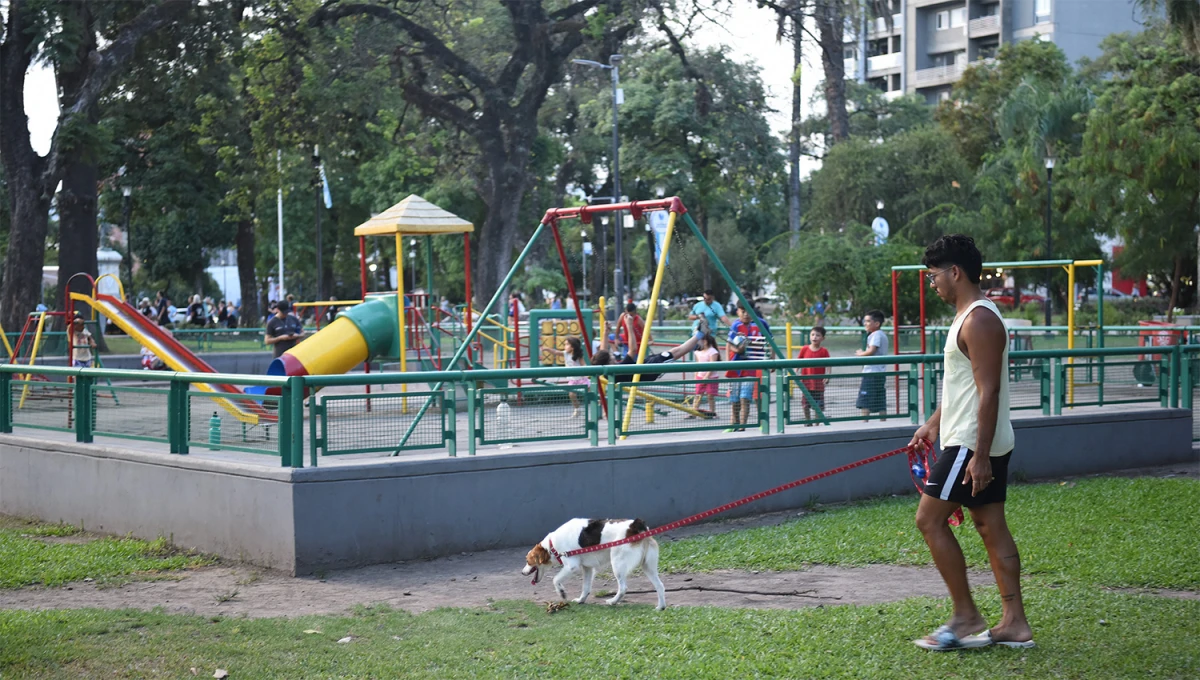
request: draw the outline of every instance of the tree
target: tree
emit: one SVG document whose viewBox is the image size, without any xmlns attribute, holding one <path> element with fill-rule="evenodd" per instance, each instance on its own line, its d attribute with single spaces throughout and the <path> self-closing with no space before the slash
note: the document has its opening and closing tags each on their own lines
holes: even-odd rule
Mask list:
<svg viewBox="0 0 1200 680">
<path fill-rule="evenodd" d="M 874 236 L 869 228 L 861 224 L 853 224 L 840 231 L 809 230 L 802 234 L 800 247 L 789 251 L 787 262 L 778 275 L 778 287 L 788 297 L 790 309 L 805 309 L 805 302 L 819 299 L 828 292 L 832 305 L 848 304 L 850 315 L 857 318 L 873 309 L 883 310 L 885 314 L 891 315 L 891 265 L 919 263 L 923 249 L 901 238 L 891 240 L 884 246 L 874 246 Z M 901 288 L 900 323 L 916 323 L 919 312 L 919 289 L 912 284 Z M 939 308 L 926 299 L 931 310 Z M 928 316 L 935 317 L 938 312 L 930 311 Z"/>
<path fill-rule="evenodd" d="M 193 3 L 186 0 L 164 0 L 148 4 L 112 34 L 111 40 L 104 49 L 93 48 L 78 56 L 84 65 L 68 98 L 62 98 L 62 113 L 48 153 L 42 157 L 32 149 L 25 110 L 24 85 L 29 65 L 49 46 L 56 26 L 64 26 L 64 17 L 57 14 L 60 5 L 37 3 L 26 0 L 10 0 L 0 50 L 0 119 L 7 121 L 0 132 L 0 159 L 4 167 L 11 206 L 11 228 L 0 293 L 0 322 L 8 328 L 20 328 L 28 312 L 39 302 L 42 265 L 44 261 L 50 201 L 58 184 L 87 147 L 81 137 L 86 131 L 98 99 L 116 75 L 126 67 L 141 39 L 171 22 Z"/>
<path fill-rule="evenodd" d="M 951 100 L 940 103 L 935 112 L 936 121 L 949 132 L 971 167 L 977 169 L 983 165 L 986 154 L 1001 145 L 1001 134 L 996 113 L 1021 82 L 1059 84 L 1068 80 L 1072 72 L 1064 54 L 1057 46 L 1049 42 L 1030 40 L 1003 45 L 995 62 L 974 65 L 965 70 L 962 77 L 954 86 Z"/>
<path fill-rule="evenodd" d="M 638 179 L 633 185 L 644 187 L 645 194 L 630 193 L 634 197 L 651 198 L 650 187 L 658 186 L 683 198 L 703 234 L 708 237 L 719 220 L 724 228 L 734 228 L 756 244 L 782 231 L 786 221 L 783 202 L 785 185 L 779 169 L 779 147 L 764 116 L 766 91 L 754 68 L 732 61 L 719 50 L 711 49 L 690 54 L 686 64 L 664 49 L 638 55 L 632 80 L 626 81 L 626 104 L 622 107 L 623 167 L 627 174 Z M 706 256 L 698 259 L 704 288 L 714 285 Z M 608 127 L 594 106 L 591 115 L 601 130 Z M 684 75 L 685 69 L 694 73 L 691 78 Z"/>
<path fill-rule="evenodd" d="M 1168 320 L 1179 301 L 1185 264 L 1194 256 L 1193 250 L 1200 195 L 1200 130 L 1196 123 L 1196 111 L 1200 109 L 1200 59 L 1184 50 L 1181 37 L 1156 29 L 1136 37 L 1114 36 L 1106 39 L 1104 59 L 1109 77 L 1088 120 L 1083 142 L 1085 171 L 1079 181 L 1088 201 L 1081 208 L 1095 213 L 1105 230 L 1122 238 L 1127 247 L 1115 263 L 1131 275 L 1152 275 L 1169 283 Z"/>
<path fill-rule="evenodd" d="M 397 48 L 397 78 L 405 99 L 428 116 L 465 133 L 476 144 L 484 170 L 478 181 L 478 189 L 489 209 L 479 234 L 477 268 L 478 293 L 487 298 L 498 289 L 512 262 L 522 201 L 529 184 L 529 158 L 538 134 L 538 114 L 552 87 L 562 79 L 565 64 L 589 37 L 603 39 L 606 34 L 629 35 L 637 28 L 633 18 L 621 18 L 623 3 L 583 0 L 552 9 L 542 0 L 503 0 L 498 4 L 479 2 L 448 9 L 427 5 L 400 6 L 339 2 L 324 6 L 312 17 L 315 24 L 331 23 L 352 17 L 367 17 L 390 24 L 406 34 L 412 43 Z"/>
<path fill-rule="evenodd" d="M 859 137 L 869 140 L 884 140 L 898 134 L 931 124 L 933 120 L 932 110 L 920 95 L 906 95 L 890 99 L 874 86 L 854 81 L 846 81 L 846 94 L 851 110 L 848 116 L 850 138 Z M 799 134 L 804 146 L 812 148 L 822 145 L 822 140 L 830 135 L 830 123 L 827 115 L 808 118 L 799 126 Z"/>
<path fill-rule="evenodd" d="M 890 221 L 892 237 L 901 237 L 912 243 L 929 243 L 941 234 L 943 216 L 970 208 L 973 174 L 965 160 L 956 152 L 953 141 L 945 131 L 935 127 L 927 126 L 900 133 L 876 142 L 864 136 L 854 137 L 830 150 L 821 169 L 814 173 L 812 180 L 814 199 L 808 215 L 810 225 L 828 231 L 838 231 L 851 225 L 868 223 L 878 214 L 877 201 L 884 202 L 883 215 Z"/>
<path fill-rule="evenodd" d="M 1134 4 L 1141 10 L 1143 16 L 1153 16 L 1163 9 L 1170 28 L 1178 34 L 1182 40 L 1182 46 L 1194 56 L 1200 56 L 1200 3 L 1195 0 L 1134 0 Z"/>
</svg>

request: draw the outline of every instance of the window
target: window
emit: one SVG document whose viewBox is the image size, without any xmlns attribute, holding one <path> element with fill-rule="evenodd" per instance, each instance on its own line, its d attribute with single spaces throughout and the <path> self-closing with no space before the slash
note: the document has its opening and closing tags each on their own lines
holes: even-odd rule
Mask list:
<svg viewBox="0 0 1200 680">
<path fill-rule="evenodd" d="M 843 60 L 851 60 L 857 58 L 857 52 L 856 48 L 852 47 L 844 47 L 843 54 Z"/>
<path fill-rule="evenodd" d="M 992 4 L 987 4 L 981 6 L 980 13 L 981 17 L 997 16 L 999 13 L 999 3 Z"/>
<path fill-rule="evenodd" d="M 938 93 L 937 97 L 939 101 L 950 101 L 951 91 L 949 90 L 943 90 Z"/>
<path fill-rule="evenodd" d="M 1040 23 L 1050 21 L 1051 9 L 1051 0 L 1035 0 L 1034 6 L 1035 22 Z"/>
<path fill-rule="evenodd" d="M 946 30 L 949 28 L 950 18 L 950 11 L 941 11 L 936 14 L 935 26 L 937 31 Z"/>
<path fill-rule="evenodd" d="M 893 36 L 891 39 L 891 53 L 897 53 L 901 52 L 902 48 L 902 40 L 901 36 Z"/>
<path fill-rule="evenodd" d="M 950 11 L 950 25 L 952 28 L 961 27 L 966 24 L 966 8 L 962 7 Z"/>
<path fill-rule="evenodd" d="M 901 88 L 901 78 L 900 74 L 894 74 L 890 76 L 890 82 L 889 91 L 899 91 Z"/>
</svg>

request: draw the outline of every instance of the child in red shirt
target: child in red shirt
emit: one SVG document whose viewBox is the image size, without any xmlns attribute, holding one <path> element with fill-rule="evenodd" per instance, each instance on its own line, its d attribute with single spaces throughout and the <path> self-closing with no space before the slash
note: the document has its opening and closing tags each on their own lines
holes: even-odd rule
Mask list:
<svg viewBox="0 0 1200 680">
<path fill-rule="evenodd" d="M 810 344 L 804 346 L 799 350 L 798 359 L 811 359 L 830 358 L 830 352 L 821 345 L 826 335 L 826 329 L 822 326 L 814 326 L 810 332 Z M 825 388 L 829 381 L 829 377 L 822 379 L 807 379 L 802 381 L 818 408 L 824 413 L 825 407 Z M 822 375 L 828 373 L 828 367 L 806 367 L 801 369 L 801 376 Z M 806 421 L 811 420 L 811 405 L 809 399 L 802 397 L 805 417 Z M 811 426 L 812 422 L 805 425 Z"/>
</svg>

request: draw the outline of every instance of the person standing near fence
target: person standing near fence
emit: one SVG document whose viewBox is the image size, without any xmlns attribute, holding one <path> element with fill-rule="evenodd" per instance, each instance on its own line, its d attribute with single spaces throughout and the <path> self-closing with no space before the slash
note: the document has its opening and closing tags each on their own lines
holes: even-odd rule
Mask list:
<svg viewBox="0 0 1200 680">
<path fill-rule="evenodd" d="M 882 364 L 865 365 L 862 371 L 863 375 L 856 404 L 864 418 L 868 418 L 872 412 L 886 415 L 886 386 L 885 376 L 886 366 Z M 868 334 L 866 348 L 854 352 L 858 356 L 880 356 L 888 354 L 887 336 L 881 329 L 885 317 L 880 310 L 870 310 L 863 318 L 864 329 Z"/>
<path fill-rule="evenodd" d="M 266 322 L 265 343 L 272 346 L 274 357 L 278 357 L 296 345 L 304 337 L 304 331 L 302 323 L 298 318 L 290 314 L 290 304 L 285 300 L 278 303 L 275 309 L 275 314 Z"/>
<path fill-rule="evenodd" d="M 829 350 L 822 345 L 826 335 L 826 329 L 822 326 L 815 326 L 810 331 L 810 343 L 800 348 L 797 359 L 819 359 L 830 358 Z M 826 377 L 806 379 L 802 382 L 812 401 L 823 413 L 825 409 L 825 391 L 830 379 Z M 801 376 L 823 376 L 829 372 L 828 367 L 805 367 L 801 369 Z M 811 421 L 811 405 L 809 398 L 802 396 L 805 421 Z M 805 426 L 811 426 L 812 422 L 806 422 Z"/>
<path fill-rule="evenodd" d="M 940 297 L 955 308 L 955 318 L 946 336 L 941 404 L 927 422 L 917 430 L 909 445 L 939 440 L 943 452 L 929 473 L 915 519 L 954 603 L 951 618 L 928 636 L 913 641 L 917 646 L 936 651 L 999 645 L 1022 648 L 1034 647 L 1033 635 L 1024 610 L 1020 582 L 1020 556 L 1005 519 L 1007 472 L 1016 441 L 1010 418 L 1008 354 L 1008 334 L 999 310 L 979 289 L 983 258 L 972 238 L 961 235 L 943 236 L 927 248 L 923 262 L 929 271 L 925 276 Z M 983 542 L 998 586 L 1002 608 L 1001 620 L 991 629 L 972 598 L 962 549 L 946 521 L 961 507 L 967 507 Z"/>
<path fill-rule="evenodd" d="M 90 368 L 93 360 L 93 351 L 96 345 L 94 339 L 85 326 L 85 321 L 82 316 L 76 313 L 72 321 L 70 332 L 71 358 L 71 366 L 79 368 Z"/>
</svg>

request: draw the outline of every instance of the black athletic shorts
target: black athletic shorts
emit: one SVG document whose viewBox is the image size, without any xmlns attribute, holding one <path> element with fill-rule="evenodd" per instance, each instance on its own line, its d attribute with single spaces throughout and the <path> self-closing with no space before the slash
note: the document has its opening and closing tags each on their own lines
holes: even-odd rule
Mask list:
<svg viewBox="0 0 1200 680">
<path fill-rule="evenodd" d="M 974 452 L 964 447 L 952 446 L 942 451 L 929 474 L 924 490 L 926 495 L 956 503 L 966 507 L 976 507 L 993 503 L 1004 502 L 1006 498 L 1008 467 L 1013 452 L 990 458 L 993 478 L 990 484 L 977 495 L 972 496 L 972 484 L 963 484 L 964 473 Z"/>
<path fill-rule="evenodd" d="M 644 362 L 645 365 L 674 362 L 675 358 L 668 350 L 660 353 L 647 355 Z M 640 382 L 648 382 L 657 380 L 661 374 L 655 373 L 641 373 Z M 618 383 L 628 383 L 633 382 L 634 374 L 618 374 L 615 378 Z M 620 362 L 625 365 L 632 365 L 636 364 L 636 359 L 630 360 Z"/>
</svg>

